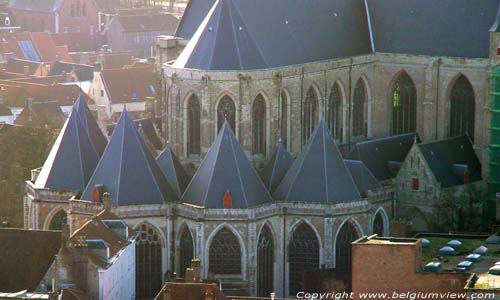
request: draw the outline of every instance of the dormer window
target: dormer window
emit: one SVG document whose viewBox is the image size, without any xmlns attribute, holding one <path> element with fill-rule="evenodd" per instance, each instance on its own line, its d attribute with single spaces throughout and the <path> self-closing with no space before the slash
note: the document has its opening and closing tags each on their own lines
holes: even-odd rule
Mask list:
<svg viewBox="0 0 500 300">
<path fill-rule="evenodd" d="M 87 245 L 88 249 L 91 253 L 95 255 L 102 260 L 106 262 L 108 262 L 110 258 L 110 248 L 108 243 L 101 239 L 97 239 L 99 240 L 86 240 Z"/>
</svg>

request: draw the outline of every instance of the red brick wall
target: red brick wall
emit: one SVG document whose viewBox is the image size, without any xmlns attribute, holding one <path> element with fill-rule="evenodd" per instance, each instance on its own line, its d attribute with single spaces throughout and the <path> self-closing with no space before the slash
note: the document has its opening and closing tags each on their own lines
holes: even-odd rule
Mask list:
<svg viewBox="0 0 500 300">
<path fill-rule="evenodd" d="M 469 274 L 441 273 L 427 273 L 419 272 L 421 267 L 421 244 L 414 245 L 410 244 L 406 245 L 396 244 L 379 245 L 367 244 L 353 244 L 352 291 L 357 295 L 364 292 L 400 293 L 413 292 L 462 292 Z"/>
<path fill-rule="evenodd" d="M 55 25 L 54 14 L 41 12 L 27 11 L 22 10 L 12 9 L 12 13 L 14 17 L 16 24 L 20 26 L 23 30 L 28 31 L 37 32 L 46 31 L 55 32 Z"/>
</svg>

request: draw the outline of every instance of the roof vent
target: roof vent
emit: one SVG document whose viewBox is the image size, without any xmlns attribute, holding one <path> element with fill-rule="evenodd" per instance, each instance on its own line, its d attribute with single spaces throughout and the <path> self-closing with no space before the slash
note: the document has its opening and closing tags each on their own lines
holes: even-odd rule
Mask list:
<svg viewBox="0 0 500 300">
<path fill-rule="evenodd" d="M 457 270 L 461 271 L 464 270 L 470 270 L 471 266 L 472 268 L 473 262 L 469 261 L 465 260 L 467 261 L 463 261 L 457 264 L 456 269 Z"/>
<path fill-rule="evenodd" d="M 469 254 L 466 258 L 467 261 L 473 262 L 477 262 L 481 261 L 482 257 L 480 254 Z"/>
<path fill-rule="evenodd" d="M 129 229 L 127 225 L 121 220 L 102 220 L 102 223 L 120 237 L 125 240 L 127 240 L 129 236 Z"/>
<path fill-rule="evenodd" d="M 446 246 L 442 247 L 439 251 L 440 254 L 445 255 L 455 255 L 455 249 L 449 246 Z"/>
<path fill-rule="evenodd" d="M 423 249 L 424 248 L 429 248 L 431 244 L 431 242 L 427 239 L 422 239 L 421 241 Z"/>
<path fill-rule="evenodd" d="M 484 255 L 488 255 L 488 248 L 482 245 L 483 246 L 481 246 L 477 248 L 472 252 L 475 254 Z"/>
<path fill-rule="evenodd" d="M 433 261 L 434 262 L 430 262 L 424 266 L 424 271 L 429 272 L 439 272 L 442 268 L 441 262 L 437 262 Z"/>
<path fill-rule="evenodd" d="M 456 249 L 457 248 L 463 247 L 462 246 L 462 242 L 461 242 L 458 240 L 452 240 L 448 242 L 447 245 Z"/>
</svg>

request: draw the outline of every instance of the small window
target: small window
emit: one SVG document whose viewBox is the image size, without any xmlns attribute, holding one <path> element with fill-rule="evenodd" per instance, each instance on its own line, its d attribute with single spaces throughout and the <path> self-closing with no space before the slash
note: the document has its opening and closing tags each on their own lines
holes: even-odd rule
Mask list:
<svg viewBox="0 0 500 300">
<path fill-rule="evenodd" d="M 412 189 L 416 191 L 420 190 L 419 189 L 419 179 L 417 178 L 413 178 L 412 181 Z"/>
<path fill-rule="evenodd" d="M 102 98 L 103 96 L 104 98 L 104 90 L 101 90 L 100 94 Z"/>
</svg>

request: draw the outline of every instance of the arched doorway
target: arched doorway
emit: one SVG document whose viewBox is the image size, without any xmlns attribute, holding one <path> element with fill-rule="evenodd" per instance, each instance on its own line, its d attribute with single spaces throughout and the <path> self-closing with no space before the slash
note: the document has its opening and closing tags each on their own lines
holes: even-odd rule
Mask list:
<svg viewBox="0 0 500 300">
<path fill-rule="evenodd" d="M 63 226 L 68 224 L 67 213 L 62 209 L 58 211 L 52 218 L 49 225 L 49 230 L 62 230 Z"/>
<path fill-rule="evenodd" d="M 318 239 L 313 229 L 307 223 L 301 223 L 294 231 L 289 244 L 288 249 L 289 273 L 289 295 L 296 295 L 299 291 L 303 290 L 303 278 L 305 271 L 319 269 L 319 261 L 320 247 Z"/>
<path fill-rule="evenodd" d="M 473 88 L 469 81 L 465 76 L 461 75 L 455 82 L 450 93 L 450 106 L 449 135 L 450 137 L 468 134 L 472 141 L 474 139 L 475 111 L 475 97 Z"/>
<path fill-rule="evenodd" d="M 221 129 L 224 122 L 226 119 L 233 132 L 235 132 L 236 116 L 236 109 L 235 104 L 231 97 L 227 95 L 225 95 L 219 102 L 217 108 L 217 113 L 218 131 Z"/>
<path fill-rule="evenodd" d="M 416 89 L 414 83 L 407 73 L 403 72 L 398 78 L 395 83 L 391 94 L 392 112 L 392 121 L 391 130 L 392 134 L 401 134 L 416 131 L 416 113 L 417 109 L 416 100 Z"/>
<path fill-rule="evenodd" d="M 260 93 L 255 99 L 252 108 L 252 131 L 253 137 L 252 150 L 254 154 L 265 156 L 266 154 L 266 104 L 263 97 Z"/>
<path fill-rule="evenodd" d="M 262 230 L 260 234 L 257 249 L 257 296 L 264 297 L 269 297 L 270 293 L 273 292 L 274 272 L 274 243 L 272 234 L 270 228 L 266 224 Z"/>
<path fill-rule="evenodd" d="M 314 88 L 311 86 L 308 91 L 305 98 L 303 105 L 302 127 L 303 139 L 304 144 L 309 138 L 313 132 L 317 124 L 318 120 L 318 96 Z"/>
<path fill-rule="evenodd" d="M 180 236 L 179 255 L 179 273 L 180 277 L 184 278 L 185 276 L 186 269 L 191 266 L 191 261 L 194 257 L 194 245 L 193 238 L 189 229 L 186 225 L 184 227 Z"/>
<path fill-rule="evenodd" d="M 241 247 L 238 239 L 232 231 L 226 227 L 224 227 L 215 235 L 211 242 L 209 250 L 209 273 L 216 275 L 238 275 L 242 273 L 241 258 Z"/>
<path fill-rule="evenodd" d="M 377 234 L 380 237 L 384 236 L 385 229 L 384 226 L 384 222 L 383 217 L 381 212 L 380 211 L 376 213 L 373 223 L 373 234 Z"/>
<path fill-rule="evenodd" d="M 350 289 L 351 274 L 352 270 L 351 268 L 352 264 L 352 242 L 359 238 L 358 230 L 357 232 L 354 224 L 349 220 L 344 223 L 340 229 L 337 235 L 335 243 L 335 259 L 336 265 L 335 269 L 337 274 L 345 274 L 345 278 L 349 291 Z"/>
<path fill-rule="evenodd" d="M 138 233 L 136 241 L 136 295 L 137 299 L 154 299 L 162 286 L 162 247 L 159 233 L 151 224 L 143 223 L 138 227 L 137 231 Z"/>
</svg>

